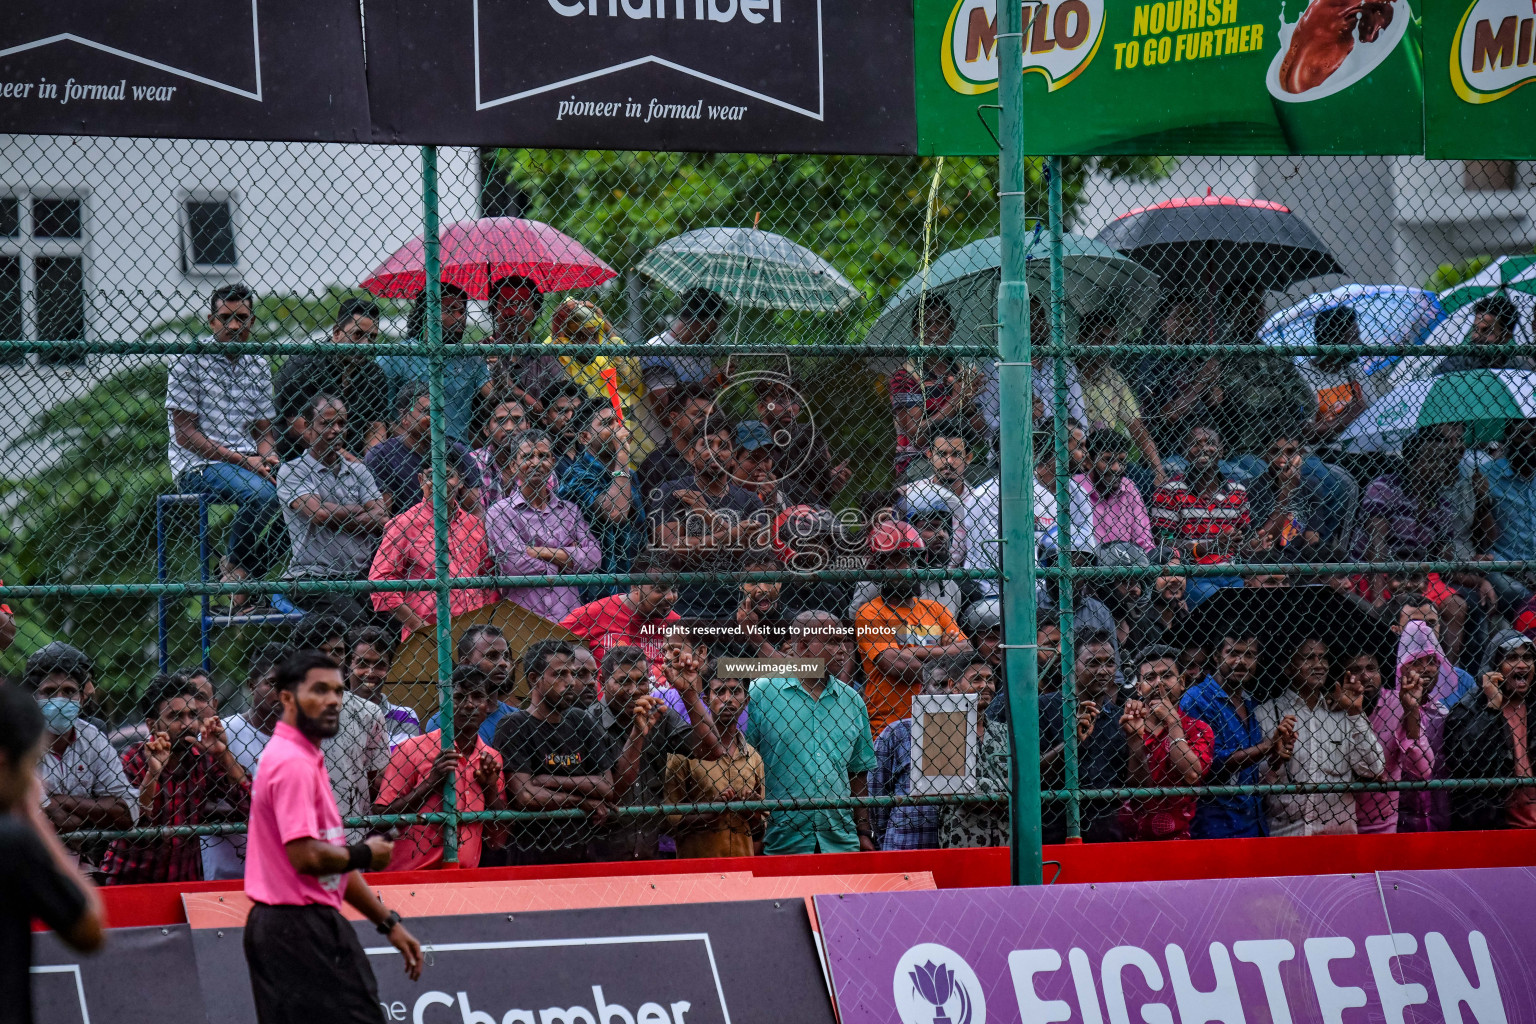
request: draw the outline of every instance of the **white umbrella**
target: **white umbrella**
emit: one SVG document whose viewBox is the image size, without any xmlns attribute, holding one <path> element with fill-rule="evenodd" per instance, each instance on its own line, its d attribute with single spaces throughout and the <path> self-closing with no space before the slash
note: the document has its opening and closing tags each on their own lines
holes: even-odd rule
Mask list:
<svg viewBox="0 0 1536 1024">
<path fill-rule="evenodd" d="M 1315 320 L 1320 313 L 1333 308 L 1349 308 L 1355 312 L 1361 344 L 1384 347 L 1421 344 L 1444 315 L 1438 297 L 1428 290 L 1392 285 L 1349 284 L 1329 291 L 1310 295 L 1295 305 L 1275 312 L 1265 322 L 1259 334 L 1259 341 L 1271 345 L 1309 345 L 1315 343 Z M 1361 354 L 1358 358 L 1361 373 L 1367 377 L 1388 372 L 1401 356 Z M 1297 356 L 1298 363 L 1309 357 Z"/>
<path fill-rule="evenodd" d="M 1471 426 L 1478 441 L 1494 440 L 1508 420 L 1536 418 L 1536 371 L 1498 369 L 1462 371 L 1443 374 L 1428 380 L 1411 380 L 1401 384 L 1380 397 L 1339 435 L 1339 443 L 1348 452 L 1395 451 L 1408 436 L 1420 428 L 1447 423 L 1465 423 Z"/>
</svg>

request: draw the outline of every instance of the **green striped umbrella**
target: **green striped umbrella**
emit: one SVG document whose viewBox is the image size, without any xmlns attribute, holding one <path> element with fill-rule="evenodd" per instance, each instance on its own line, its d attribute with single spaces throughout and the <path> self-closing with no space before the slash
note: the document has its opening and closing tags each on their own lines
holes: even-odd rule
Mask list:
<svg viewBox="0 0 1536 1024">
<path fill-rule="evenodd" d="M 1498 438 L 1507 420 L 1536 418 L 1536 371 L 1499 369 L 1451 372 L 1428 380 L 1412 380 L 1395 387 L 1373 402 L 1339 437 L 1339 443 L 1350 453 L 1395 450 L 1403 440 L 1420 428 L 1448 423 L 1467 423 L 1480 443 Z"/>
<path fill-rule="evenodd" d="M 1441 293 L 1440 300 L 1443 308 L 1449 313 L 1490 295 L 1512 291 L 1536 295 L 1536 255 L 1501 256 L 1482 271 L 1460 284 Z"/>
<path fill-rule="evenodd" d="M 836 268 L 810 250 L 778 235 L 752 228 L 711 227 L 694 230 L 660 243 L 643 257 L 636 269 L 651 279 L 677 293 L 700 287 L 714 291 L 733 304 L 752 308 L 814 312 L 831 312 L 843 309 L 862 295 Z"/>
</svg>

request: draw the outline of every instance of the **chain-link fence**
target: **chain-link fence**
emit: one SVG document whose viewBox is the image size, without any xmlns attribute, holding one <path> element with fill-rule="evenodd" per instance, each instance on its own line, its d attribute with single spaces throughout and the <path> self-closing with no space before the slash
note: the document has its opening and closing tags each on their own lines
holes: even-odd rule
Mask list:
<svg viewBox="0 0 1536 1024">
<path fill-rule="evenodd" d="M 1004 429 L 997 331 L 1002 254 L 996 160 L 500 151 L 11 137 L 0 192 L 0 336 L 14 412 L 1 456 L 9 505 L 3 587 L 15 636 L 0 665 L 37 693 L 55 738 L 41 763 L 51 817 L 85 861 L 114 883 L 235 877 L 259 754 L 283 718 L 321 743 L 351 833 L 398 828 L 393 867 L 1007 844 L 1013 765 L 1002 634 L 1027 602 L 1037 635 L 1007 636 L 1037 658 L 1046 841 L 1529 825 L 1524 699 L 1533 671 L 1526 571 L 1536 520 L 1531 331 L 1536 289 L 1521 168 L 1385 158 L 1026 160 L 1024 194 L 1035 403 L 1033 443 Z M 1031 448 L 1039 595 L 1024 603 L 1001 585 L 1004 452 Z M 340 664 L 341 694 L 291 655 L 320 650 Z"/>
</svg>

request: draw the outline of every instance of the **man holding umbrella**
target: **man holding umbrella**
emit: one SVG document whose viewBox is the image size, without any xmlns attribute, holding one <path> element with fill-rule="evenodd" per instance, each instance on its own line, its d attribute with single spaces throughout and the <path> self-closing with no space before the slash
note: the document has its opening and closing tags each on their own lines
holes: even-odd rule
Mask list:
<svg viewBox="0 0 1536 1024">
<path fill-rule="evenodd" d="M 490 371 L 484 359 L 476 355 L 446 358 L 443 379 L 447 436 L 461 442 L 469 442 L 475 396 L 489 397 L 490 392 Z M 445 345 L 453 345 L 462 340 L 467 326 L 468 296 L 466 290 L 444 282 L 441 286 L 440 318 L 442 339 Z M 378 357 L 378 363 L 390 383 L 392 404 L 395 392 L 406 382 L 429 382 L 431 377 L 431 360 L 424 351 L 420 354 Z M 427 295 L 423 290 L 416 298 L 407 320 L 408 343 L 418 347 L 424 347 L 426 336 Z"/>
</svg>

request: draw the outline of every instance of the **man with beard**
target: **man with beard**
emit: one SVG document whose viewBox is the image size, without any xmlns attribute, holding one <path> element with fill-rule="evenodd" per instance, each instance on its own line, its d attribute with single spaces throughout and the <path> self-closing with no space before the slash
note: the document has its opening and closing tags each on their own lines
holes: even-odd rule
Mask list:
<svg viewBox="0 0 1536 1024">
<path fill-rule="evenodd" d="M 1445 724 L 1438 777 L 1452 779 L 1532 777 L 1531 758 L 1528 737 L 1529 699 L 1536 668 L 1536 649 L 1530 639 L 1512 630 L 1502 630 L 1491 639 L 1483 663 L 1479 686 L 1451 708 Z M 1465 830 L 1536 827 L 1536 787 L 1521 787 L 1514 789 L 1456 789 L 1451 791 L 1451 828 Z"/>
<path fill-rule="evenodd" d="M 691 468 L 684 454 L 691 448 L 694 436 L 708 423 L 714 404 L 713 392 L 700 384 L 683 384 L 670 390 L 668 401 L 660 407 L 666 428 L 665 439 L 643 461 L 636 472 L 636 482 L 647 510 L 653 513 L 658 509 L 664 483 L 690 475 Z M 656 396 L 648 395 L 648 402 Z"/>
<path fill-rule="evenodd" d="M 573 648 L 562 640 L 545 640 L 532 643 L 523 653 L 524 674 L 531 686 L 527 712 L 506 718 L 498 728 L 493 746 L 502 758 L 509 807 L 521 811 L 581 809 L 588 817 L 580 820 L 559 819 L 516 822 L 511 827 L 509 862 L 515 865 L 563 863 L 588 860 L 588 844 L 594 829 L 607 820 L 615 799 L 633 780 L 645 735 L 653 724 L 652 709 L 662 704 L 646 696 L 634 717 L 622 751 L 613 759 L 598 714 L 579 706 L 582 693 L 574 672 Z"/>
<path fill-rule="evenodd" d="M 1224 451 L 1221 435 L 1215 428 L 1201 425 L 1190 429 L 1187 442 L 1188 470 L 1171 478 L 1153 494 L 1151 522 L 1163 539 L 1172 544 L 1181 555 L 1203 565 L 1231 563 L 1250 531 L 1251 521 L 1245 485 L 1222 474 L 1221 463 Z M 1196 606 L 1220 588 L 1243 586 L 1242 576 L 1189 577 L 1186 597 L 1190 606 Z"/>
<path fill-rule="evenodd" d="M 1271 763 L 1261 779 L 1263 783 L 1298 784 L 1335 783 L 1341 781 L 1380 782 L 1385 768 L 1385 755 L 1364 711 L 1364 690 L 1357 677 L 1345 677 L 1349 685 L 1331 685 L 1331 654 L 1326 641 L 1305 634 L 1285 646 L 1283 670 L 1288 688 L 1280 695 L 1257 706 L 1255 717 L 1262 731 L 1278 730 L 1288 719 L 1293 723 L 1289 738 L 1279 741 L 1277 763 Z M 1274 794 L 1265 799 L 1269 835 L 1356 834 L 1358 816 L 1353 793 Z"/>
<path fill-rule="evenodd" d="M 1120 669 L 1112 633 L 1102 630 L 1079 630 L 1076 635 L 1073 705 L 1067 705 L 1065 693 L 1042 695 L 1039 716 L 1041 785 L 1054 789 L 1065 788 L 1065 727 L 1074 727 L 1077 740 L 1078 784 L 1087 789 L 1119 788 L 1125 784 L 1127 760 L 1126 746 L 1117 727 L 1121 716 L 1118 680 Z M 1116 841 L 1123 838 L 1118 824 L 1119 800 L 1084 800 L 1081 805 L 1080 835 L 1087 842 Z M 1061 843 L 1067 840 L 1064 811 L 1055 813 L 1042 823 L 1044 842 Z"/>
<path fill-rule="evenodd" d="M 1236 633 L 1225 636 L 1220 647 L 1215 673 L 1189 688 L 1180 702 L 1181 712 L 1210 726 L 1214 735 L 1214 752 L 1207 782 L 1212 785 L 1257 785 L 1264 765 L 1279 766 L 1289 755 L 1295 727 L 1295 717 L 1281 717 L 1267 735 L 1257 716 L 1258 701 L 1248 692 L 1256 685 L 1261 646 L 1257 636 Z M 1266 834 L 1262 797 L 1247 795 L 1201 798 L 1190 831 L 1194 838 L 1260 837 Z"/>
<path fill-rule="evenodd" d="M 672 609 L 679 597 L 675 585 L 663 582 L 633 583 L 626 592 L 599 599 L 576 608 L 559 625 L 587 641 L 593 653 L 599 660 L 614 646 L 635 646 L 645 650 L 652 667 L 653 680 L 664 680 L 665 625 L 682 617 Z M 633 571 L 637 573 L 653 573 L 659 568 L 642 556 L 636 561 Z"/>
<path fill-rule="evenodd" d="M 716 722 L 723 756 L 714 760 L 694 759 L 681 754 L 668 757 L 664 801 L 669 804 L 713 803 L 764 799 L 764 767 L 761 755 L 744 739 L 737 720 L 744 719 L 748 696 L 747 680 L 715 677 L 705 682 L 705 697 L 711 717 Z M 761 832 L 766 813 L 702 812 L 669 815 L 668 831 L 675 839 L 678 858 L 749 856 L 754 855 L 754 836 Z"/>
<path fill-rule="evenodd" d="M 490 369 L 482 356 L 449 356 L 445 359 L 443 374 L 445 429 L 449 437 L 461 442 L 470 441 L 473 409 L 476 398 L 490 396 Z M 419 354 L 380 356 L 377 361 L 393 388 L 399 389 L 412 382 L 426 384 L 432 376 L 431 358 L 426 354 L 426 295 L 423 291 L 416 298 L 407 320 L 407 344 L 422 350 Z M 446 283 L 441 286 L 440 309 L 441 335 L 444 345 L 451 347 L 462 340 L 467 326 L 468 295 L 462 288 Z"/>
<path fill-rule="evenodd" d="M 1145 593 L 1146 576 L 1139 573 L 1106 580 L 1103 602 L 1114 618 L 1117 647 L 1121 650 L 1138 648 L 1142 645 L 1133 640 L 1133 635 L 1147 613 L 1151 600 Z M 1146 551 L 1131 542 L 1118 541 L 1101 546 L 1095 559 L 1098 567 L 1131 570 L 1147 569 L 1151 565 Z"/>
<path fill-rule="evenodd" d="M 930 660 L 972 654 L 972 646 L 945 605 L 919 596 L 919 581 L 903 578 L 881 581 L 879 594 L 859 608 L 855 615 L 856 640 L 865 669 L 867 682 L 865 697 L 869 707 L 871 735 L 876 737 L 893 721 L 909 716 L 911 700 L 921 685 L 924 665 Z M 922 538 L 909 523 L 885 522 L 870 531 L 871 570 L 911 570 L 914 566 L 914 555 L 925 550 Z"/>
<path fill-rule="evenodd" d="M 163 675 L 152 680 L 144 696 L 144 714 L 151 738 L 130 747 L 122 757 L 128 780 L 138 788 L 138 825 L 143 828 L 216 824 L 229 813 L 242 818 L 249 807 L 251 784 L 245 768 L 230 750 L 223 724 L 217 717 L 202 718 L 193 687 L 185 680 Z M 102 870 L 108 884 L 202 881 L 201 847 L 198 836 L 168 836 L 164 837 L 113 840 L 103 859 Z"/>
<path fill-rule="evenodd" d="M 924 490 L 907 490 L 905 520 L 917 531 L 923 542 L 923 549 L 912 559 L 916 567 L 941 569 L 955 567 L 953 540 L 954 519 L 949 505 L 930 486 Z M 963 606 L 964 596 L 961 582 L 953 580 L 922 580 L 917 593 L 921 598 L 942 604 L 952 616 L 958 617 Z M 880 585 L 872 581 L 864 581 L 855 586 L 849 613 L 854 614 L 879 593 Z"/>
<path fill-rule="evenodd" d="M 719 575 L 736 570 L 740 553 L 748 549 L 768 526 L 758 514 L 764 508 L 759 498 L 732 482 L 734 426 L 718 416 L 697 433 L 686 453 L 692 474 L 663 485 L 657 521 L 660 525 L 656 546 L 669 556 L 675 570 Z M 678 611 L 686 617 L 722 618 L 730 614 L 734 587 L 722 583 L 685 584 L 679 589 Z"/>
<path fill-rule="evenodd" d="M 1145 503 L 1135 483 L 1125 476 L 1129 447 L 1127 439 L 1117 431 L 1101 429 L 1092 431 L 1087 438 L 1089 470 L 1073 478 L 1090 500 L 1096 539 L 1103 545 L 1127 541 L 1146 552 L 1155 547 Z"/>
<path fill-rule="evenodd" d="M 310 423 L 304 408 L 319 394 L 335 395 L 349 411 L 349 421 L 340 444 L 349 454 L 359 459 L 387 438 L 389 380 L 368 351 L 379 337 L 380 310 L 370 299 L 348 298 L 340 303 L 331 336 L 332 342 L 351 346 L 351 351 L 335 354 L 294 355 L 286 359 L 275 376 L 274 389 L 278 425 L 277 454 L 286 462 L 295 458 L 314 442 L 306 436 Z"/>
<path fill-rule="evenodd" d="M 317 651 L 298 651 L 280 663 L 273 678 L 283 711 L 261 760 L 251 808 L 245 892 L 253 904 L 244 929 L 244 943 L 258 1024 L 300 1024 L 322 1011 L 327 1020 L 377 1024 L 383 1019 L 373 971 L 352 926 L 340 913 L 344 901 L 368 919 L 403 956 L 405 972 L 413 981 L 421 976 L 422 949 L 395 912 L 386 909 L 358 872 L 386 868 L 394 845 L 379 835 L 344 846 L 342 819 L 331 793 L 320 744 L 338 731 L 344 687 L 337 662 Z"/>
<path fill-rule="evenodd" d="M 492 282 L 489 289 L 492 332 L 486 342 L 497 344 L 531 344 L 536 340 L 532 331 L 541 311 L 542 296 L 537 282 L 528 277 L 510 276 Z M 565 379 L 566 374 L 557 357 L 552 355 L 513 356 L 501 355 L 489 357 L 492 394 L 520 402 L 527 412 L 536 415 L 543 411 L 540 397 L 545 387 Z"/>
<path fill-rule="evenodd" d="M 652 807 L 663 801 L 667 761 L 673 755 L 708 762 L 716 761 L 726 753 L 717 736 L 715 724 L 701 694 L 708 649 L 701 658 L 684 648 L 670 649 L 665 672 L 669 688 L 687 711 L 686 717 L 666 705 L 661 697 L 654 695 L 646 653 L 635 647 L 614 647 L 605 654 L 600 671 L 603 699 L 595 710 L 616 762 L 622 755 L 638 727 L 637 718 L 649 716 L 649 725 L 641 730 L 641 750 L 631 778 L 620 779 L 616 770 L 615 804 Z M 655 859 L 659 854 L 663 819 L 627 817 L 599 829 L 590 849 L 593 859 L 604 861 Z"/>
<path fill-rule="evenodd" d="M 770 437 L 774 463 L 778 472 L 779 488 L 787 505 L 800 504 L 829 507 L 851 479 L 852 473 L 846 460 L 834 465 L 831 451 L 826 439 L 815 431 L 813 423 L 800 421 L 803 408 L 798 381 L 781 375 L 769 374 L 754 378 L 755 410 L 766 435 Z"/>
<path fill-rule="evenodd" d="M 579 456 L 578 432 L 580 425 L 578 419 L 579 412 L 588 401 L 585 389 L 568 378 L 545 388 L 542 395 L 544 409 L 539 426 L 554 439 L 554 453 L 556 457 L 554 469 L 557 479 Z"/>
</svg>

